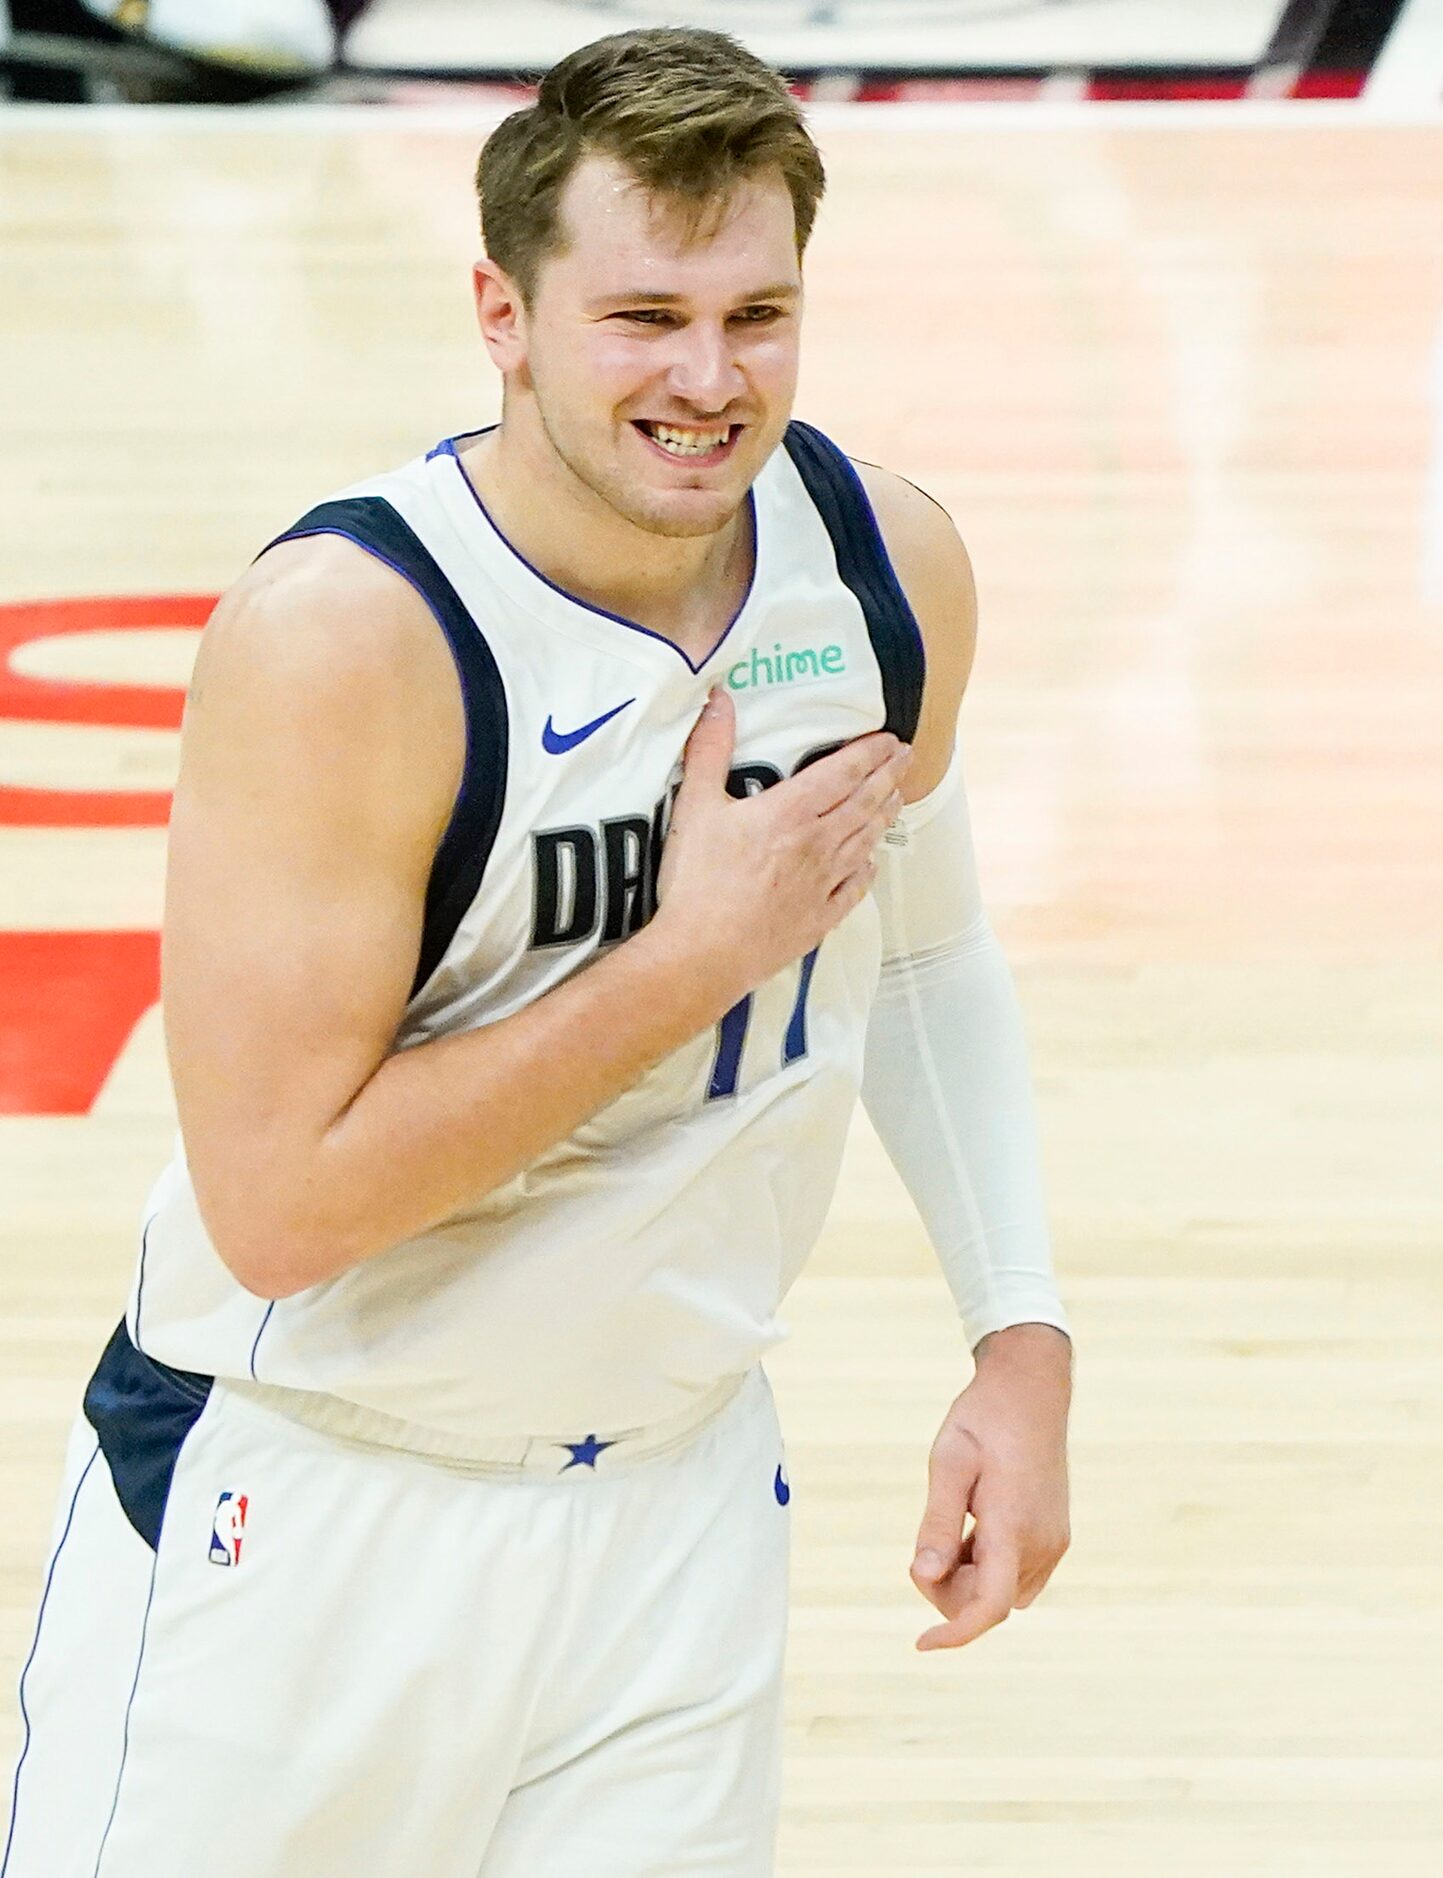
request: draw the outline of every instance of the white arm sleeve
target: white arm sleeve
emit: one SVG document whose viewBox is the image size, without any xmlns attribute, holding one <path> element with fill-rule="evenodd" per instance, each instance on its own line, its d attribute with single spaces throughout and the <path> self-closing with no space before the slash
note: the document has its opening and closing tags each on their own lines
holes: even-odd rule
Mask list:
<svg viewBox="0 0 1443 1878">
<path fill-rule="evenodd" d="M 919 1211 L 957 1304 L 971 1350 L 990 1332 L 1021 1322 L 1042 1322 L 1071 1335 L 1052 1272 L 1035 1112 L 1021 1014 L 1010 970 L 981 903 L 959 752 L 955 748 L 945 777 L 929 795 L 903 809 L 880 846 L 874 891 L 882 917 L 883 965 L 868 1030 L 862 1096 L 867 1113 Z"/>
</svg>

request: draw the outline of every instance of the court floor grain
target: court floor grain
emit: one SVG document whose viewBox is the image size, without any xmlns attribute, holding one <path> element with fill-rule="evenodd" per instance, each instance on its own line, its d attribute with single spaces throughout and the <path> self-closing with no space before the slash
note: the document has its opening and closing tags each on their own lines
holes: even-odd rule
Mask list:
<svg viewBox="0 0 1443 1878">
<path fill-rule="evenodd" d="M 1077 1335 L 1073 1547 L 1041 1600 L 960 1653 L 914 1655 L 927 1612 L 906 1577 L 930 1438 L 970 1364 L 935 1262 L 876 1141 L 859 1121 L 830 1226 L 786 1313 L 794 1334 L 771 1364 L 789 1437 L 796 1529 L 782 1873 L 1417 1878 L 1443 1868 L 1443 1053 L 1443 443 L 1443 127 L 1085 115 L 1055 121 L 982 111 L 891 130 L 878 114 L 823 118 L 833 184 L 809 263 L 808 353 L 798 413 L 929 488 L 956 516 L 978 569 L 983 627 L 963 722 L 984 892 L 1019 981 L 1041 1106 L 1057 1265 Z M 469 316 L 470 168 L 485 123 L 301 115 L 63 119 L 12 112 L 0 119 L 0 639 L 0 1012 L 0 1674 L 9 1686 L 29 1645 L 65 1425 L 128 1282 L 140 1204 L 174 1131 L 157 1013 L 144 996 L 161 902 L 165 803 L 196 602 L 230 580 L 265 540 L 323 493 L 496 414 L 499 399 Z M 18 602 L 99 600 L 42 617 Z"/>
</svg>

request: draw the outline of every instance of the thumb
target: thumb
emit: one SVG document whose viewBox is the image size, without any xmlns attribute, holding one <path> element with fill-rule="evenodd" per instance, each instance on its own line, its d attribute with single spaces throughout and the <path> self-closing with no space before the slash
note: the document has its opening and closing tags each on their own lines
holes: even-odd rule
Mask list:
<svg viewBox="0 0 1443 1878">
<path fill-rule="evenodd" d="M 911 1576 L 921 1589 L 936 1584 L 958 1566 L 964 1549 L 963 1529 L 980 1470 L 980 1455 L 971 1441 L 938 1441 L 929 1460 L 929 1486 L 927 1501 L 918 1535 Z"/>
<path fill-rule="evenodd" d="M 683 758 L 682 794 L 702 790 L 717 792 L 725 790 L 735 743 L 735 711 L 731 699 L 722 687 L 714 687 L 687 740 Z"/>
</svg>

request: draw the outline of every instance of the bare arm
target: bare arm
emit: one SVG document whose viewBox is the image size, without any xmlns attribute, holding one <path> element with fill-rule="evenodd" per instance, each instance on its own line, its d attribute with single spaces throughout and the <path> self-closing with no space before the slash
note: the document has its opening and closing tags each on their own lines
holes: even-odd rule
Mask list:
<svg viewBox="0 0 1443 1878">
<path fill-rule="evenodd" d="M 503 1183 L 633 1084 L 654 1063 L 714 1023 L 738 997 L 819 941 L 864 895 L 902 771 L 894 738 L 874 734 L 749 803 L 724 794 L 733 720 L 726 699 L 694 731 L 662 876 L 662 908 L 648 927 L 510 1018 L 391 1055 L 416 966 L 428 872 L 458 788 L 465 736 L 458 684 L 442 636 L 410 587 L 350 544 L 326 538 L 273 549 L 223 601 L 205 634 L 187 709 L 171 828 L 163 953 L 165 1028 L 183 1135 L 200 1210 L 217 1249 L 240 1281 L 262 1297 L 290 1296 L 422 1230 Z M 567 1076 L 545 1073 L 564 1055 Z"/>
</svg>

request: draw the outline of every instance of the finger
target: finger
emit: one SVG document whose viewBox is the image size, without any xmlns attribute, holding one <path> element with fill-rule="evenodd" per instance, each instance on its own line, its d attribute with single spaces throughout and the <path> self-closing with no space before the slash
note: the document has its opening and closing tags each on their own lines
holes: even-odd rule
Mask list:
<svg viewBox="0 0 1443 1878">
<path fill-rule="evenodd" d="M 976 1594 L 981 1601 L 1001 1609 L 1004 1614 L 1014 1608 L 1022 1567 L 1020 1539 L 1015 1532 L 1006 1529 L 999 1535 L 990 1527 L 991 1536 L 979 1527 L 979 1539 L 974 1551 L 977 1569 Z"/>
<path fill-rule="evenodd" d="M 1025 1608 L 1031 1604 L 1050 1580 L 1067 1549 L 1067 1541 L 1038 1548 L 1021 1574 L 1015 1608 Z"/>
<path fill-rule="evenodd" d="M 677 800 L 694 793 L 720 794 L 725 791 L 735 744 L 735 708 L 726 690 L 716 686 L 711 692 L 688 737 L 683 754 L 683 777 Z"/>
<path fill-rule="evenodd" d="M 827 896 L 827 905 L 835 926 L 860 904 L 876 878 L 877 864 L 874 857 L 868 856 L 856 871 L 840 882 Z"/>
<path fill-rule="evenodd" d="M 889 822 L 903 806 L 901 787 L 910 759 L 910 749 L 903 745 L 894 756 L 866 776 L 848 796 L 819 818 L 826 824 L 853 819 L 864 820 L 895 803 L 888 813 Z"/>
<path fill-rule="evenodd" d="M 956 1563 L 952 1570 L 933 1583 L 920 1583 L 916 1586 L 945 1619 L 954 1615 L 964 1587 L 972 1581 L 965 1574 L 974 1570 L 974 1545 L 976 1525 L 961 1542 Z"/>
<path fill-rule="evenodd" d="M 873 732 L 852 741 L 797 773 L 782 786 L 788 793 L 784 800 L 790 800 L 805 814 L 822 815 L 850 796 L 856 787 L 903 748 L 890 732 Z"/>
<path fill-rule="evenodd" d="M 901 797 L 894 792 L 881 809 L 872 815 L 867 821 L 847 835 L 838 845 L 833 858 L 833 864 L 842 874 L 850 874 L 860 865 L 863 859 L 874 853 L 894 818 L 894 812 L 889 805 L 894 801 L 900 803 Z"/>
<path fill-rule="evenodd" d="M 928 1498 L 920 1526 L 911 1570 L 914 1581 L 924 1592 L 956 1567 L 960 1554 L 965 1520 L 981 1467 L 982 1451 L 974 1435 L 967 1429 L 945 1424 L 930 1449 Z"/>
<path fill-rule="evenodd" d="M 923 1652 L 934 1649 L 963 1647 L 1004 1621 L 1009 1613 L 999 1608 L 986 1607 L 979 1602 L 968 1602 L 962 1613 L 945 1624 L 934 1626 L 920 1635 L 916 1641 L 916 1650 Z"/>
<path fill-rule="evenodd" d="M 924 1652 L 934 1649 L 963 1647 L 1004 1621 L 1009 1613 L 1004 1610 L 986 1607 L 972 1600 L 959 1615 L 943 1624 L 934 1626 L 920 1635 L 916 1641 L 916 1650 Z"/>
<path fill-rule="evenodd" d="M 1015 1605 L 1020 1567 L 1020 1549 L 1013 1534 L 988 1542 L 979 1527 L 974 1555 L 975 1563 L 956 1574 L 960 1600 L 952 1608 L 948 1623 L 923 1633 L 916 1644 L 919 1650 L 943 1647 L 960 1647 L 1005 1620 Z"/>
</svg>

